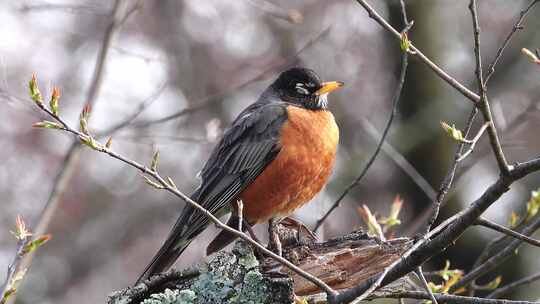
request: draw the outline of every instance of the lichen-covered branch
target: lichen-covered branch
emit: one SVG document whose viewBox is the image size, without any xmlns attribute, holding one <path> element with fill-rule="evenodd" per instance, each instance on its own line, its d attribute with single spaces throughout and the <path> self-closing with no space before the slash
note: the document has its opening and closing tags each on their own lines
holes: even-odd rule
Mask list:
<svg viewBox="0 0 540 304">
<path fill-rule="evenodd" d="M 192 269 L 180 272 L 170 271 L 164 274 L 155 276 L 137 286 L 113 293 L 109 300 L 108 304 L 133 304 L 138 303 L 153 304 L 176 303 L 291 303 L 295 297 L 306 297 L 316 295 L 320 298 L 325 298 L 318 287 L 301 276 L 273 260 L 268 258 L 260 262 L 256 258 L 252 248 L 245 241 L 238 241 L 231 253 L 222 251 L 211 258 L 209 262 L 198 269 Z M 408 239 L 396 239 L 383 243 L 360 231 L 322 243 L 315 243 L 303 239 L 299 242 L 292 238 L 296 233 L 280 227 L 285 242 L 284 255 L 304 271 L 312 272 L 333 288 L 338 290 L 355 285 L 382 271 L 402 254 L 413 243 Z M 402 279 L 390 289 L 399 292 L 414 289 L 414 284 L 406 279 Z"/>
</svg>

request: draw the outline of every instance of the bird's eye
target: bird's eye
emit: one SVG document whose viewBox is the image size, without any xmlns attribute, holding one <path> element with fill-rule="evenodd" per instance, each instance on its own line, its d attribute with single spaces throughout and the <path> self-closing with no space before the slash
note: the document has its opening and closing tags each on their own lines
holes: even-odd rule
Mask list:
<svg viewBox="0 0 540 304">
<path fill-rule="evenodd" d="M 297 92 L 303 95 L 309 95 L 309 91 L 305 88 L 303 83 L 297 83 L 295 87 Z"/>
</svg>

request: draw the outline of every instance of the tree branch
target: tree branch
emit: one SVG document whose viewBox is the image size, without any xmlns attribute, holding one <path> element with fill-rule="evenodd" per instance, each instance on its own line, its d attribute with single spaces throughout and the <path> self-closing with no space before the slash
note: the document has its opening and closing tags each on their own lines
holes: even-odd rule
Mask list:
<svg viewBox="0 0 540 304">
<path fill-rule="evenodd" d="M 540 247 L 540 241 L 510 229 L 496 223 L 488 220 L 484 218 L 480 217 L 476 222 L 476 225 L 478 225 L 486 227 L 502 233 L 517 239 L 521 240 L 530 244 L 534 246 Z"/>
<path fill-rule="evenodd" d="M 435 229 L 431 230 L 426 236 L 415 244 L 411 249 L 413 252 L 408 252 L 386 272 L 350 289 L 342 291 L 334 298 L 332 303 L 343 303 L 353 300 L 371 289 L 373 285 L 383 286 L 399 278 L 412 271 L 429 259 L 444 250 L 460 237 L 465 230 L 472 225 L 481 214 L 505 193 L 513 182 L 522 178 L 529 174 L 540 170 L 540 158 L 522 163 L 517 163 L 508 175 L 501 175 L 498 180 L 489 187 L 478 199 L 473 202 L 464 210 L 458 213 Z M 435 231 L 441 232 L 431 239 Z M 443 231 L 441 227 L 446 227 Z"/>
<path fill-rule="evenodd" d="M 533 301 L 520 301 L 506 300 L 486 299 L 475 297 L 459 296 L 455 295 L 443 294 L 436 293 L 434 295 L 437 300 L 441 302 L 449 303 L 464 304 L 533 304 L 538 303 Z M 406 291 L 408 292 L 403 292 L 381 296 L 381 298 L 401 298 L 420 299 L 424 299 L 429 300 L 430 296 L 427 292 L 413 291 Z"/>
<path fill-rule="evenodd" d="M 485 79 L 484 83 L 486 87 L 489 80 L 495 71 L 495 67 L 498 63 L 504 51 L 509 44 L 515 33 L 519 30 L 523 28 L 523 22 L 525 18 L 530 11 L 536 4 L 540 2 L 540 0 L 532 0 L 526 8 L 520 12 L 520 14 L 512 29 L 507 36 L 499 49 L 498 49 L 495 57 L 488 67 L 488 70 Z"/>
<path fill-rule="evenodd" d="M 515 250 L 523 243 L 523 240 L 519 238 L 513 240 L 507 245 L 481 264 L 477 266 L 460 279 L 456 284 L 452 286 L 451 291 L 454 291 L 469 284 L 479 278 L 505 261 L 514 254 Z M 527 224 L 521 232 L 525 235 L 529 235 L 533 233 L 540 228 L 540 215 L 537 216 L 529 221 L 531 222 Z"/>
<path fill-rule="evenodd" d="M 438 217 L 441 206 L 445 197 L 452 185 L 459 162 L 459 161 L 462 156 L 463 149 L 465 145 L 465 142 L 460 142 L 454 154 L 454 159 L 450 169 L 446 175 L 438 190 L 436 198 L 432 206 L 428 207 L 426 215 L 427 216 L 431 215 L 427 223 L 424 233 L 427 233 L 435 222 Z M 470 132 L 478 111 L 474 106 L 468 118 L 464 132 L 465 139 Z M 426 216 L 422 215 L 421 214 L 420 218 L 422 219 Z"/>
<path fill-rule="evenodd" d="M 411 54 L 417 57 L 442 79 L 453 87 L 468 99 L 474 104 L 480 101 L 480 96 L 470 90 L 454 78 L 448 74 L 423 54 L 420 50 L 416 48 L 411 41 L 410 46 Z M 368 15 L 388 31 L 393 34 L 396 39 L 401 39 L 400 33 L 397 31 L 383 18 L 364 0 L 356 0 L 368 13 Z"/>
<path fill-rule="evenodd" d="M 488 132 L 490 142 L 500 170 L 502 174 L 509 174 L 509 167 L 502 149 L 495 125 L 494 124 L 487 95 L 487 90 L 483 78 L 480 39 L 480 29 L 478 21 L 476 0 L 471 0 L 469 6 L 471 13 L 473 23 L 474 43 L 474 50 L 476 61 L 476 68 L 475 72 L 479 89 L 480 100 L 478 104 L 477 104 L 484 118 L 485 122 L 489 123 Z"/>
<path fill-rule="evenodd" d="M 526 285 L 534 282 L 540 280 L 540 272 L 535 274 L 534 274 L 521 279 L 506 285 L 502 287 L 497 289 L 491 293 L 486 296 L 486 298 L 497 298 L 510 292 L 524 285 Z"/>
</svg>

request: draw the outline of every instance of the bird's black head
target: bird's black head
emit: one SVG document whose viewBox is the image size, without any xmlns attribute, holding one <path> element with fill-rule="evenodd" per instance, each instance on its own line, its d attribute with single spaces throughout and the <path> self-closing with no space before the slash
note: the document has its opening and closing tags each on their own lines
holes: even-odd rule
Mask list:
<svg viewBox="0 0 540 304">
<path fill-rule="evenodd" d="M 312 70 L 304 68 L 295 67 L 281 73 L 276 81 L 271 86 L 278 94 L 283 101 L 299 105 L 305 108 L 314 110 L 327 109 L 327 95 L 332 91 L 342 86 L 344 83 L 335 81 L 329 82 L 322 82 L 318 75 Z"/>
</svg>

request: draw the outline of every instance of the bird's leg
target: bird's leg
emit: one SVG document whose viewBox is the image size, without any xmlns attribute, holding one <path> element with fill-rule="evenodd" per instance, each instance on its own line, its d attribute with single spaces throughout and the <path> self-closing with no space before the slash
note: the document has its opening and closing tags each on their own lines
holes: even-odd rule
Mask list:
<svg viewBox="0 0 540 304">
<path fill-rule="evenodd" d="M 278 228 L 279 220 L 273 218 L 269 220 L 268 230 L 269 236 L 269 249 L 273 251 L 280 256 L 282 256 L 282 247 L 278 232 Z"/>
</svg>

